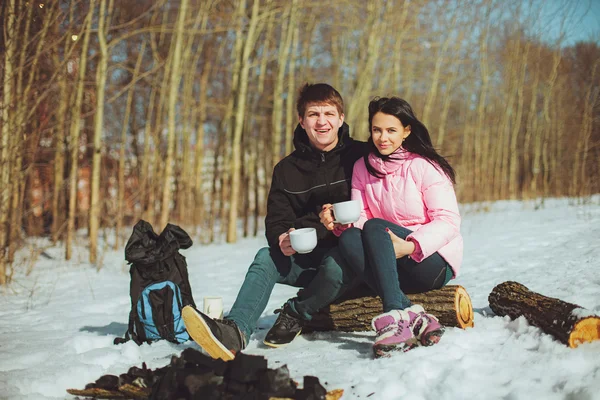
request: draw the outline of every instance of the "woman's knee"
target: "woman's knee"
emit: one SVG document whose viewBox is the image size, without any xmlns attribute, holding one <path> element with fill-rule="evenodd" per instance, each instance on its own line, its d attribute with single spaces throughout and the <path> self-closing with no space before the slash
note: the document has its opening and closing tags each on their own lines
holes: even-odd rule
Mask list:
<svg viewBox="0 0 600 400">
<path fill-rule="evenodd" d="M 355 249 L 362 246 L 362 233 L 360 229 L 354 227 L 347 229 L 343 232 L 339 238 L 339 246 L 342 251 L 347 254 L 348 250 Z"/>
<path fill-rule="evenodd" d="M 366 234 L 373 231 L 381 231 L 386 229 L 390 223 L 391 222 L 378 218 L 374 218 L 366 221 L 363 227 L 363 230 L 365 234 Z"/>
</svg>

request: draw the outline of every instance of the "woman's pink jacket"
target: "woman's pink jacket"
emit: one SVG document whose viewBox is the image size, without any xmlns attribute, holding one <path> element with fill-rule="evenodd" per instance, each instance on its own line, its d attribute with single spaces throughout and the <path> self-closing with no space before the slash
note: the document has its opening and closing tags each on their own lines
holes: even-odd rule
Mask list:
<svg viewBox="0 0 600 400">
<path fill-rule="evenodd" d="M 371 153 L 369 157 L 370 164 L 378 171 L 386 175 L 382 178 L 378 178 L 368 173 L 363 159 L 359 159 L 354 165 L 351 196 L 353 200 L 360 200 L 363 206 L 360 219 L 353 226 L 361 228 L 368 219 L 377 218 L 389 221 L 414 231 L 406 238 L 414 243 L 416 247 L 411 257 L 418 262 L 437 252 L 450 264 L 456 277 L 460 269 L 463 256 L 463 239 L 460 233 L 461 219 L 452 182 L 440 168 L 433 165 L 424 158 L 401 148 L 391 156 L 399 159 L 384 161 Z"/>
</svg>

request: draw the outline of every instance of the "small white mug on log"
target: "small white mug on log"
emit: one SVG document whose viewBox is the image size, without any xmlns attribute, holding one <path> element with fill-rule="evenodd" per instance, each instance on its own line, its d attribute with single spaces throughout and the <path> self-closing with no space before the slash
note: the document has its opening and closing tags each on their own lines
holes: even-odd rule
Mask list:
<svg viewBox="0 0 600 400">
<path fill-rule="evenodd" d="M 223 319 L 223 305 L 221 297 L 204 297 L 203 302 L 203 313 L 211 318 L 216 319 Z"/>
</svg>

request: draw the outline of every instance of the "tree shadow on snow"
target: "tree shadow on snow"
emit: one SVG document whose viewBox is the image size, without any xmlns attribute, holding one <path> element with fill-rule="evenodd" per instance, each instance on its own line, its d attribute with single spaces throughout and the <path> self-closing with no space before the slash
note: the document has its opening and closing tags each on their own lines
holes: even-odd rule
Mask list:
<svg viewBox="0 0 600 400">
<path fill-rule="evenodd" d="M 360 358 L 372 358 L 373 354 L 372 348 L 375 337 L 374 332 L 340 332 L 336 331 L 324 332 L 315 331 L 301 335 L 306 341 L 324 341 L 329 342 L 336 348 L 342 350 L 353 350 Z"/>
<path fill-rule="evenodd" d="M 302 338 L 310 342 L 315 341 L 326 341 L 331 343 L 335 348 L 345 350 L 353 350 L 362 358 L 372 358 L 372 349 L 373 341 L 375 337 L 373 332 L 345 332 L 331 331 L 327 332 L 315 331 L 300 334 Z M 278 315 L 268 315 L 260 318 L 257 323 L 257 327 L 252 336 L 252 340 L 257 340 L 259 343 L 258 347 L 266 349 L 271 348 L 262 343 L 265 337 L 277 319 Z"/>
<path fill-rule="evenodd" d="M 79 329 L 83 331 L 95 333 L 102 335 L 123 336 L 125 332 L 129 329 L 127 324 L 115 322 L 111 322 L 111 323 L 105 326 L 85 326 Z"/>
</svg>

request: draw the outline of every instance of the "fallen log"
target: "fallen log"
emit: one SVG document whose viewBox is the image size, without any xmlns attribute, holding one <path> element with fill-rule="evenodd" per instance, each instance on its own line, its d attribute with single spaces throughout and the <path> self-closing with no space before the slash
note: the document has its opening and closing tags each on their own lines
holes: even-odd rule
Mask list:
<svg viewBox="0 0 600 400">
<path fill-rule="evenodd" d="M 305 327 L 304 331 L 364 331 L 371 330 L 371 320 L 376 316 L 382 313 L 382 303 L 380 298 L 374 295 L 366 288 L 361 286 L 333 303 L 329 306 L 320 310 Z M 449 285 L 437 290 L 424 293 L 407 295 L 411 302 L 422 305 L 426 311 L 437 317 L 444 326 L 464 328 L 473 327 L 473 310 L 470 298 L 466 290 L 461 285 Z"/>
<path fill-rule="evenodd" d="M 600 339 L 600 316 L 575 304 L 569 303 L 555 298 L 547 297 L 532 291 L 522 284 L 511 281 L 507 281 L 496 286 L 490 294 L 488 300 L 491 308 L 497 316 L 507 316 L 513 319 L 524 316 L 530 324 L 536 326 L 546 333 L 551 335 L 564 344 L 572 348 L 576 347 L 581 343 L 594 341 Z"/>
</svg>

